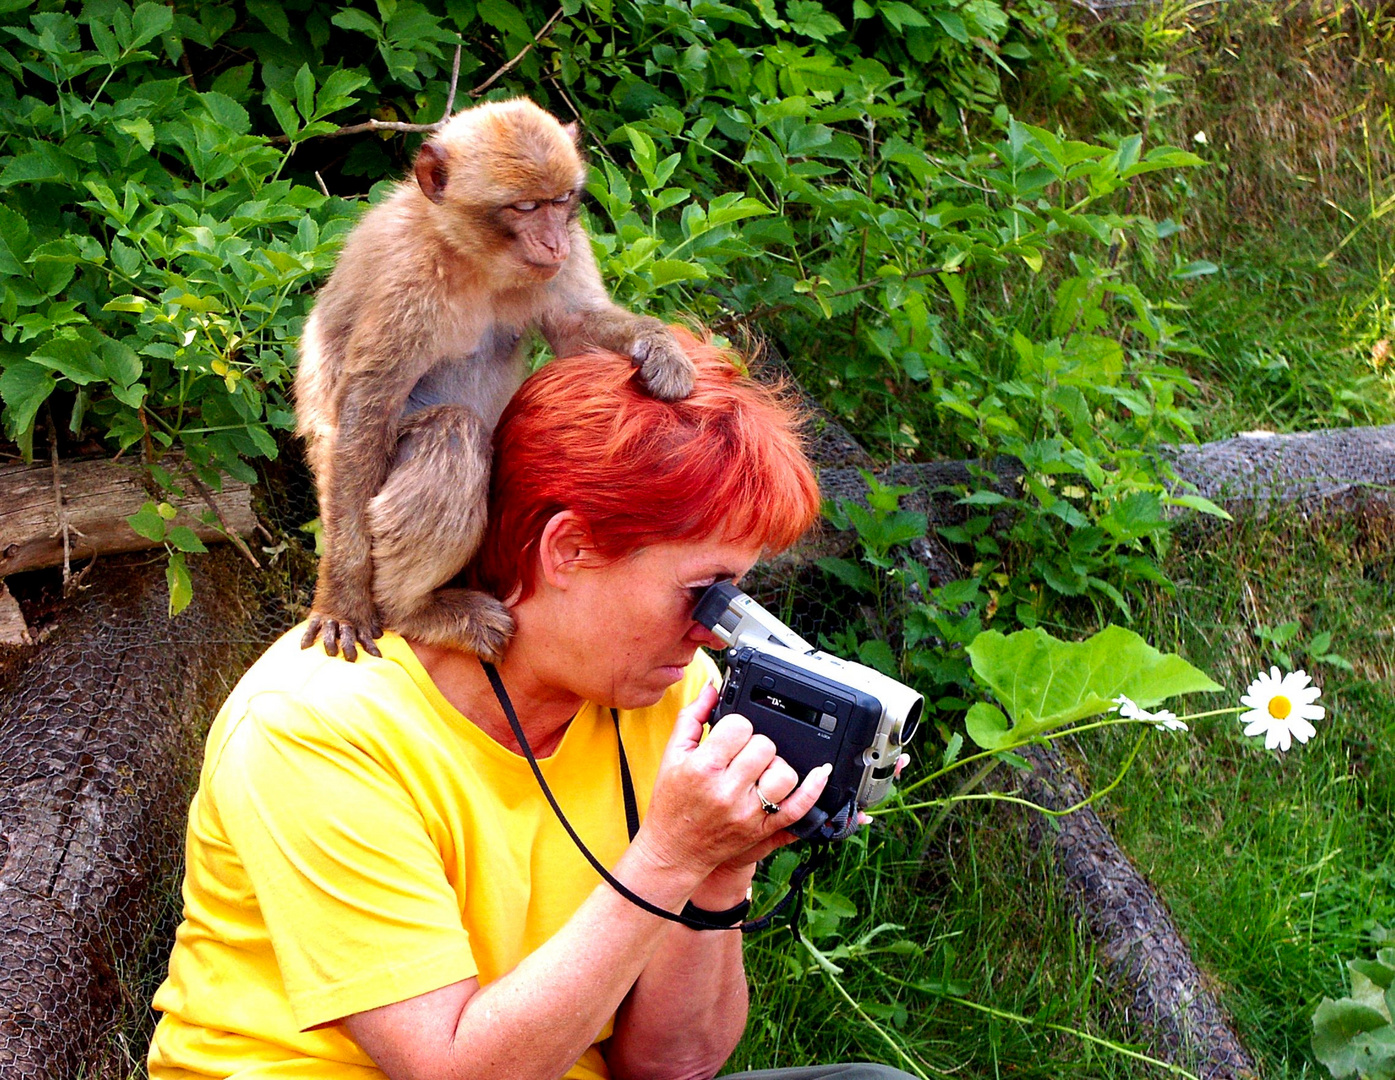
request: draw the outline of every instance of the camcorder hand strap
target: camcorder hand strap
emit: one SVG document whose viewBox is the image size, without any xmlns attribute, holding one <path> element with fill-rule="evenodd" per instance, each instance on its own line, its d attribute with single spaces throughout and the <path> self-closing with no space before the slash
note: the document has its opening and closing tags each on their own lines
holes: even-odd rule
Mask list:
<svg viewBox="0 0 1395 1080">
<path fill-rule="evenodd" d="M 649 913 L 695 930 L 727 930 L 738 929 L 744 933 L 755 933 L 769 928 L 776 917 L 798 899 L 790 926 L 791 933 L 797 937 L 805 881 L 826 857 L 827 847 L 817 844 L 811 845 L 808 855 L 791 875 L 786 893 L 770 912 L 756 919 L 737 923 L 722 921 L 724 915 L 738 920 L 749 908 L 749 900 L 726 912 L 709 912 L 688 902 L 682 912 L 676 914 L 654 904 L 635 893 L 615 877 L 589 850 L 565 815 L 546 781 L 521 725 L 499 674 L 493 664 L 480 659 L 481 665 L 541 790 L 559 822 L 585 859 L 610 886 L 625 899 Z M 640 824 L 634 787 L 622 741 L 617 709 L 610 709 L 616 731 L 627 831 L 631 841 L 635 840 Z"/>
</svg>

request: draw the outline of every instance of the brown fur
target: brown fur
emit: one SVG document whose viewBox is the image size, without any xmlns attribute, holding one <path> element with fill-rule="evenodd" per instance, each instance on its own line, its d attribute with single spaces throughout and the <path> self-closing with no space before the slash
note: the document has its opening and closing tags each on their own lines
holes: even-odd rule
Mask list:
<svg viewBox="0 0 1395 1080">
<path fill-rule="evenodd" d="M 576 132 L 523 98 L 459 112 L 420 152 L 413 171 L 388 200 L 369 211 L 352 233 L 304 328 L 296 387 L 298 426 L 319 491 L 325 545 L 305 647 L 323 633 L 327 651 L 355 659 L 357 643 L 373 652 L 381 623 L 414 638 L 496 657 L 512 631 L 512 621 L 498 599 L 442 586 L 473 556 L 483 529 L 492 428 L 522 377 L 523 341 L 540 330 L 557 356 L 599 346 L 633 357 L 650 391 L 669 400 L 690 392 L 692 367 L 660 321 L 627 312 L 610 302 L 576 212 L 587 169 L 574 141 Z"/>
</svg>

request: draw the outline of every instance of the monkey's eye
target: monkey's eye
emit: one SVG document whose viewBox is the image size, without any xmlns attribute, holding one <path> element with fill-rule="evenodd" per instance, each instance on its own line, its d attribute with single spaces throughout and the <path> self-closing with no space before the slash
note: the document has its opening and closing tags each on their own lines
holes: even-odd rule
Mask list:
<svg viewBox="0 0 1395 1080">
<path fill-rule="evenodd" d="M 520 212 L 530 212 L 536 210 L 538 206 L 537 201 L 526 201 L 512 204 L 511 208 Z"/>
<path fill-rule="evenodd" d="M 552 200 L 553 204 L 563 205 L 571 201 L 573 197 L 573 192 L 569 191 Z"/>
</svg>

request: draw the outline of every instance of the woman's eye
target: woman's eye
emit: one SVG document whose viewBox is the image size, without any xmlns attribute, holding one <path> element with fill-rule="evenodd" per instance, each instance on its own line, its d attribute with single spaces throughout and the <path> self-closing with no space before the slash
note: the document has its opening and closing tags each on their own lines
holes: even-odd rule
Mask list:
<svg viewBox="0 0 1395 1080">
<path fill-rule="evenodd" d="M 520 212 L 530 212 L 537 209 L 538 203 L 534 201 L 527 201 L 513 204 L 511 208 Z"/>
</svg>

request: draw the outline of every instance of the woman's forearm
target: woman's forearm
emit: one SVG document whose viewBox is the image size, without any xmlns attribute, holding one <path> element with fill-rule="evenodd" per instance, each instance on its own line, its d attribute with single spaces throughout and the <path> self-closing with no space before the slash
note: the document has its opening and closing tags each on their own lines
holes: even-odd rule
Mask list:
<svg viewBox="0 0 1395 1080">
<path fill-rule="evenodd" d="M 668 930 L 616 1017 L 615 1033 L 607 1045 L 607 1061 L 615 1080 L 706 1080 L 715 1075 L 733 1051 L 745 1028 L 748 1003 L 740 931 L 695 931 L 673 924 Z M 748 891 L 751 873 L 710 878 L 694 894 L 694 902 L 714 910 L 724 910 L 740 902 Z"/>
<path fill-rule="evenodd" d="M 451 1003 L 454 1007 L 415 1008 L 408 1001 L 348 1018 L 349 1031 L 392 1080 L 498 1080 L 557 1080 L 581 1057 L 665 942 L 671 924 L 632 905 L 607 885 L 600 885 L 552 938 L 497 980 Z M 692 892 L 700 875 L 689 869 L 663 865 L 632 845 L 615 868 L 617 876 L 634 890 L 660 906 L 677 910 Z"/>
</svg>

